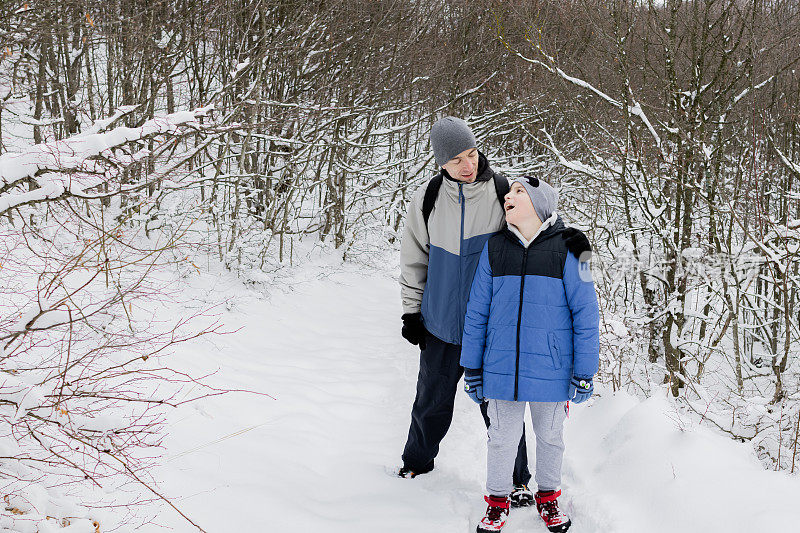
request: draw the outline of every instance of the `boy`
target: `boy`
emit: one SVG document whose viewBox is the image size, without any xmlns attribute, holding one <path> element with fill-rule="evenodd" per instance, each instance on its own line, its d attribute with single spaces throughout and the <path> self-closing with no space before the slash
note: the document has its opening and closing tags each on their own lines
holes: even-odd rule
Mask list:
<svg viewBox="0 0 800 533">
<path fill-rule="evenodd" d="M 487 401 L 490 420 L 488 445 L 487 512 L 477 529 L 478 533 L 500 531 L 505 524 L 512 487 L 510 475 L 523 425 L 526 404 L 530 409 L 536 440 L 536 465 L 535 478 L 538 488 L 535 498 L 537 509 L 551 532 L 564 532 L 571 526 L 570 519 L 558 508 L 563 452 L 563 424 L 568 412 L 568 400 L 579 403 L 588 399 L 593 391 L 592 379 L 599 366 L 599 315 L 597 297 L 586 265 L 568 251 L 563 239 L 564 224 L 555 212 L 557 193 L 550 185 L 535 178 L 526 177 L 513 182 L 504 204 L 507 228 L 489 239 L 481 254 L 468 302 L 462 343 L 461 364 L 465 369 L 465 391 L 478 403 Z"/>
</svg>

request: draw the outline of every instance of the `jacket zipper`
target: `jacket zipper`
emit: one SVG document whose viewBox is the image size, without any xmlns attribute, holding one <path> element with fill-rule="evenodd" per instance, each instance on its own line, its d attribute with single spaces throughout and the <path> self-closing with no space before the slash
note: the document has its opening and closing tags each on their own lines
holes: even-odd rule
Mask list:
<svg viewBox="0 0 800 533">
<path fill-rule="evenodd" d="M 463 256 L 462 252 L 464 236 L 464 226 L 465 204 L 465 199 L 463 195 L 463 186 L 460 182 L 458 185 L 459 191 L 459 201 L 461 209 L 460 231 L 459 252 L 459 258 Z M 459 259 L 459 282 L 458 287 L 462 287 L 463 283 L 463 262 Z M 465 315 L 466 309 L 460 307 L 459 311 L 462 318 Z M 461 298 L 459 297 L 460 306 L 464 304 L 461 302 Z"/>
<path fill-rule="evenodd" d="M 516 338 L 516 359 L 515 376 L 514 401 L 518 401 L 519 364 L 520 356 L 520 339 L 521 323 L 525 277 L 527 258 L 529 247 L 525 247 L 524 252 L 522 265 L 520 294 Z"/>
<path fill-rule="evenodd" d="M 459 201 L 461 208 L 460 237 L 463 242 L 464 232 L 464 225 L 465 203 L 465 199 L 463 195 L 463 191 L 462 189 L 463 185 L 459 183 L 458 188 L 459 186 Z M 460 248 L 459 255 L 461 255 L 461 243 Z"/>
</svg>

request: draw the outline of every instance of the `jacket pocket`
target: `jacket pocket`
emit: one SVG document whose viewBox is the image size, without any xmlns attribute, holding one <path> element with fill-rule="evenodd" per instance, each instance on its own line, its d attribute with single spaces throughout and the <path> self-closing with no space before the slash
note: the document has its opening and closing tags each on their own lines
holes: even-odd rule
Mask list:
<svg viewBox="0 0 800 533">
<path fill-rule="evenodd" d="M 551 358 L 555 369 L 562 369 L 562 363 L 560 355 L 559 348 L 556 336 L 554 332 L 550 332 L 548 335 L 549 345 Z"/>
</svg>

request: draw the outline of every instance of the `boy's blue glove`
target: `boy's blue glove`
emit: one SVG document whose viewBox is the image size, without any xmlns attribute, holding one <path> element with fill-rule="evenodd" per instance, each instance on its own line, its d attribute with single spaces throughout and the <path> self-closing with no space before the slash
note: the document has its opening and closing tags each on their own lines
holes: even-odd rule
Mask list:
<svg viewBox="0 0 800 533">
<path fill-rule="evenodd" d="M 585 378 L 577 376 L 573 376 L 570 382 L 569 387 L 568 396 L 570 400 L 575 403 L 581 403 L 587 400 L 592 396 L 593 390 L 593 380 L 591 377 Z"/>
<path fill-rule="evenodd" d="M 464 383 L 465 381 L 464 389 L 473 401 L 479 404 L 483 403 L 484 397 L 483 398 L 482 374 L 482 369 L 475 369 L 465 368 Z"/>
</svg>

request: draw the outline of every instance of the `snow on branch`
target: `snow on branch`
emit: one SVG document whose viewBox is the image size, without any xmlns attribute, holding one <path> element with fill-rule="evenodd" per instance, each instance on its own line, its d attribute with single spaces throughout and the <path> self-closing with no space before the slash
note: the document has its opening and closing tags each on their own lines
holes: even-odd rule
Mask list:
<svg viewBox="0 0 800 533">
<path fill-rule="evenodd" d="M 544 143 L 537 141 L 541 144 L 558 158 L 559 164 L 576 172 L 598 179 L 602 179 L 603 174 L 602 172 L 579 161 L 566 159 L 561 151 L 555 146 L 555 142 L 546 130 L 542 129 L 540 130 L 547 138 L 550 143 Z"/>
<path fill-rule="evenodd" d="M 590 91 L 614 107 L 622 109 L 624 104 L 613 98 L 590 83 L 582 79 L 569 75 L 556 65 L 554 58 L 539 50 L 545 56 L 550 64 L 535 59 L 529 58 L 518 52 L 514 53 L 526 62 L 542 66 L 550 72 L 575 85 Z M 637 116 L 643 123 L 651 134 L 655 142 L 657 147 L 661 148 L 661 139 L 650 121 L 642 109 L 640 104 L 631 96 L 632 105 L 627 106 L 627 111 L 631 114 Z"/>
<path fill-rule="evenodd" d="M 584 80 L 566 74 L 563 70 L 556 66 L 553 58 L 543 52 L 541 53 L 550 61 L 551 65 L 535 59 L 529 58 L 518 52 L 515 52 L 516 55 L 527 62 L 541 66 L 550 72 L 558 75 L 565 80 L 573 84 L 593 92 L 598 96 L 613 106 L 619 108 L 623 108 L 621 103 L 595 87 L 590 83 Z"/>
<path fill-rule="evenodd" d="M 770 76 L 760 83 L 756 85 L 751 88 L 750 87 L 746 88 L 741 92 L 733 99 L 730 108 L 734 107 L 738 102 L 753 90 L 757 90 L 760 89 L 773 80 L 776 77 L 774 76 Z"/>
<path fill-rule="evenodd" d="M 7 153 L 0 156 L 0 214 L 19 206 L 74 195 L 78 196 L 103 183 L 110 177 L 106 166 L 97 164 L 97 159 L 104 159 L 114 164 L 128 165 L 150 155 L 145 149 L 132 154 L 116 153 L 115 150 L 136 141 L 141 141 L 157 135 L 178 134 L 182 128 L 199 128 L 199 118 L 207 115 L 211 108 L 207 107 L 155 117 L 136 128 L 120 126 L 104 132 L 99 132 L 131 110 L 127 108 L 121 109 L 112 117 L 98 121 L 90 129 L 93 133 L 86 132 L 61 140 L 31 146 L 19 153 Z M 29 185 L 29 190 L 22 193 L 15 188 L 24 184 Z"/>
<path fill-rule="evenodd" d="M 628 107 L 628 111 L 632 114 L 638 116 L 645 125 L 650 132 L 654 139 L 657 147 L 661 148 L 661 139 L 646 115 L 643 111 L 639 103 L 631 96 L 631 100 L 634 104 Z"/>
<path fill-rule="evenodd" d="M 773 148 L 778 155 L 782 163 L 786 166 L 788 170 L 800 176 L 800 164 L 793 162 L 772 142 Z"/>
<path fill-rule="evenodd" d="M 118 107 L 114 114 L 109 117 L 97 120 L 88 128 L 84 131 L 75 136 L 85 136 L 103 131 L 113 124 L 117 122 L 122 118 L 129 115 L 141 106 L 136 105 L 127 105 Z"/>
</svg>

